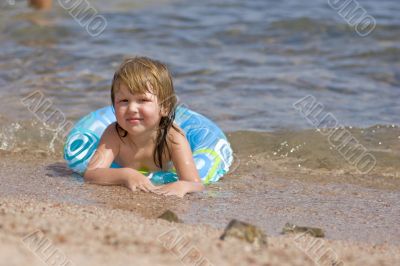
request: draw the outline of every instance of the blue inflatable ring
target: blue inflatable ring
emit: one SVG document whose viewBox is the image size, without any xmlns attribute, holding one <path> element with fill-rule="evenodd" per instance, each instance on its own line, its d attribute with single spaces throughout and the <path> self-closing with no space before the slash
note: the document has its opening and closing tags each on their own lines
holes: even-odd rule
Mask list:
<svg viewBox="0 0 400 266">
<path fill-rule="evenodd" d="M 185 133 L 191 148 L 198 173 L 204 184 L 207 184 L 218 181 L 228 170 L 233 160 L 233 153 L 229 143 L 221 129 L 210 120 L 202 115 L 188 109 L 182 106 L 178 106 L 176 110 L 175 122 Z M 89 162 L 96 150 L 102 135 L 107 126 L 116 121 L 114 111 L 112 106 L 108 106 L 97 110 L 80 119 L 68 135 L 64 148 L 64 157 L 70 169 L 83 176 Z M 172 168 L 167 171 L 152 172 L 140 171 L 144 174 L 149 177 L 153 184 L 164 184 L 176 181 L 179 179 L 174 168 Z M 117 164 L 113 163 L 111 167 L 118 168 Z"/>
</svg>

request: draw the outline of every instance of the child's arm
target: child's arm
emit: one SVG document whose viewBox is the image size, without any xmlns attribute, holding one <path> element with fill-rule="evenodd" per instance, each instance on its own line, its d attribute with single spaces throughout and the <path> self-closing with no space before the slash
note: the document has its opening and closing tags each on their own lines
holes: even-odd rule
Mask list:
<svg viewBox="0 0 400 266">
<path fill-rule="evenodd" d="M 85 181 L 92 183 L 103 185 L 124 185 L 133 191 L 137 188 L 147 192 L 152 191 L 155 187 L 146 176 L 131 168 L 120 168 L 116 169 L 110 168 L 110 166 L 117 155 L 119 151 L 119 142 L 117 133 L 115 129 L 115 123 L 109 125 L 103 134 L 97 150 L 89 162 L 86 172 L 84 174 Z"/>
<path fill-rule="evenodd" d="M 169 145 L 171 154 L 171 158 L 173 162 L 175 168 L 179 177 L 179 181 L 165 185 L 157 187 L 157 192 L 167 195 L 174 195 L 182 197 L 187 193 L 204 190 L 204 186 L 200 178 L 194 162 L 192 152 L 186 136 L 172 128 L 171 129 Z"/>
</svg>

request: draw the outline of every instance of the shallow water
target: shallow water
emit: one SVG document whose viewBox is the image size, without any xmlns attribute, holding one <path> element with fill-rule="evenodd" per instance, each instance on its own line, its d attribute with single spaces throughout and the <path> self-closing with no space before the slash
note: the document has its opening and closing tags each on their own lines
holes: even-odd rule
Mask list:
<svg viewBox="0 0 400 266">
<path fill-rule="evenodd" d="M 74 120 L 95 109 L 110 103 L 109 87 L 113 72 L 123 57 L 141 54 L 157 58 L 167 63 L 173 72 L 176 89 L 182 103 L 212 118 L 226 131 L 247 130 L 265 130 L 309 128 L 310 126 L 291 105 L 309 93 L 325 106 L 326 112 L 332 112 L 342 124 L 357 127 L 365 127 L 377 124 L 399 124 L 400 68 L 400 21 L 397 15 L 400 7 L 396 0 L 373 1 L 369 0 L 359 1 L 369 14 L 376 18 L 377 25 L 374 31 L 366 37 L 359 37 L 353 28 L 328 5 L 328 1 L 309 1 L 300 4 L 296 1 L 264 1 L 260 0 L 244 1 L 204 1 L 197 3 L 190 1 L 152 1 L 147 4 L 141 4 L 137 1 L 118 0 L 111 3 L 107 1 L 96 1 L 91 3 L 107 21 L 107 27 L 99 37 L 92 37 L 56 1 L 53 11 L 49 13 L 35 12 L 25 7 L 25 2 L 17 1 L 15 6 L 6 6 L 0 10 L 1 29 L 0 42 L 0 113 L 13 120 L 33 118 L 21 104 L 21 97 L 40 89 L 68 119 Z"/>
<path fill-rule="evenodd" d="M 309 94 L 321 107 L 321 115 L 331 114 L 337 122 L 337 126 L 350 126 L 361 138 L 368 137 L 360 131 L 374 125 L 379 125 L 383 128 L 397 128 L 399 124 L 400 68 L 400 21 L 397 16 L 400 6 L 397 1 L 360 1 L 361 6 L 376 19 L 377 25 L 370 35 L 362 37 L 325 1 L 315 1 L 299 4 L 295 1 L 272 2 L 268 1 L 209 1 L 198 3 L 182 1 L 154 1 L 146 2 L 117 0 L 112 2 L 98 1 L 91 4 L 107 22 L 106 31 L 94 38 L 56 1 L 52 12 L 36 12 L 26 7 L 24 1 L 17 1 L 14 6 L 3 3 L 0 12 L 1 31 L 0 38 L 0 149 L 8 151 L 32 151 L 59 156 L 63 138 L 55 135 L 53 131 L 63 124 L 61 118 L 72 123 L 92 110 L 109 104 L 109 85 L 114 71 L 124 56 L 146 55 L 165 61 L 171 68 L 180 102 L 214 120 L 227 132 L 246 130 L 268 131 L 281 136 L 275 146 L 261 147 L 261 153 L 275 151 L 278 156 L 300 154 L 303 158 L 306 152 L 302 149 L 296 152 L 285 151 L 288 144 L 280 149 L 279 144 L 291 138 L 297 141 L 292 148 L 300 147 L 301 142 L 307 142 L 307 156 L 315 156 L 309 161 L 304 161 L 303 166 L 319 167 L 315 161 L 322 149 L 330 148 L 326 137 L 310 138 L 306 130 L 316 128 L 319 123 L 314 123 L 294 104 Z M 387 167 L 395 166 L 395 161 L 386 159 L 398 156 L 398 131 L 394 130 L 376 138 L 374 132 L 368 133 L 375 142 L 368 142 Z M 40 93 L 42 107 L 33 112 L 28 97 L 34 93 Z M 341 163 L 324 160 L 327 169 L 342 167 Z M 58 120 L 50 113 L 59 112 Z"/>
</svg>

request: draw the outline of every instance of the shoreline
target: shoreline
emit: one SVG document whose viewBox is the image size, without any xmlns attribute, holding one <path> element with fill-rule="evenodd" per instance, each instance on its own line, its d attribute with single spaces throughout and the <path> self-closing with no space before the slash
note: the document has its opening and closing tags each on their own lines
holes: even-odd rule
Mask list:
<svg viewBox="0 0 400 266">
<path fill-rule="evenodd" d="M 35 158 L 12 154 L 0 153 L 1 162 L 0 183 L 0 198 L 6 197 L 17 198 L 21 195 L 28 199 L 57 204 L 73 204 L 81 206 L 93 206 L 130 211 L 142 217 L 152 219 L 157 217 L 168 209 L 172 210 L 187 223 L 209 225 L 217 229 L 223 229 L 231 219 L 238 219 L 258 226 L 270 236 L 279 236 L 282 228 L 288 222 L 303 226 L 319 227 L 325 230 L 327 239 L 358 241 L 373 244 L 388 242 L 394 244 L 400 244 L 400 234 L 395 228 L 399 218 L 400 208 L 397 204 L 400 200 L 399 179 L 371 178 L 361 178 L 351 174 L 326 173 L 328 171 L 304 171 L 284 170 L 279 163 L 264 159 L 246 161 L 245 156 L 237 157 L 241 162 L 239 167 L 226 175 L 222 180 L 207 187 L 206 191 L 187 195 L 182 199 L 137 191 L 133 192 L 121 186 L 103 186 L 86 183 L 65 166 L 64 162 L 50 158 Z"/>
<path fill-rule="evenodd" d="M 85 183 L 68 169 L 62 160 L 43 154 L 0 152 L 0 261 L 7 261 L 8 265 L 43 265 L 43 259 L 21 240 L 37 233 L 74 265 L 126 265 L 127 261 L 145 265 L 174 265 L 188 259 L 183 251 L 172 251 L 158 239 L 160 235 L 175 232 L 174 237 L 188 240 L 192 249 L 199 250 L 204 261 L 201 265 L 300 265 L 314 265 L 319 256 L 309 246 L 313 243 L 323 244 L 324 250 L 332 250 L 337 258 L 346 265 L 394 265 L 400 261 L 400 234 L 397 230 L 400 197 L 399 180 L 374 173 L 363 177 L 351 172 L 321 169 L 294 169 L 288 160 L 273 160 L 263 153 L 256 154 L 255 148 L 262 145 L 258 142 L 246 147 L 240 147 L 240 138 L 232 141 L 233 147 L 238 149 L 236 160 L 240 163 L 220 181 L 209 186 L 206 191 L 188 195 L 181 199 L 140 192 L 132 192 L 121 186 L 102 186 Z M 267 234 L 268 247 L 261 250 L 255 250 L 253 246 L 236 239 L 218 240 L 231 218 L 256 225 Z M 309 239 L 305 247 L 296 245 L 296 235 L 280 235 L 281 228 L 288 222 L 303 226 L 319 227 L 325 231 L 327 237 L 320 239 Z M 177 213 L 183 224 L 170 223 L 155 218 L 168 209 Z"/>
<path fill-rule="evenodd" d="M 72 265 L 124 265 L 128 262 L 133 262 L 145 265 L 175 265 L 181 261 L 186 265 L 194 265 L 182 246 L 171 248 L 167 242 L 163 242 L 163 235 L 175 232 L 172 236 L 173 240 L 177 237 L 184 238 L 191 249 L 200 252 L 203 261 L 202 265 L 231 265 L 238 262 L 242 265 L 314 265 L 313 256 L 312 250 L 303 249 L 297 245 L 293 236 L 268 237 L 268 246 L 260 250 L 254 249 L 252 245 L 236 239 L 218 240 L 223 231 L 204 225 L 192 225 L 171 223 L 161 220 L 143 218 L 125 210 L 118 210 L 93 206 L 79 206 L 72 204 L 62 204 L 46 203 L 34 200 L 3 198 L 0 207 L 1 224 L 0 233 L 0 257 L 10 265 L 20 265 L 28 263 L 32 265 L 42 265 L 46 253 L 40 253 L 40 247 L 34 242 L 28 240 L 24 242 L 30 235 L 40 232 L 41 236 Z M 400 246 L 384 244 L 376 245 L 334 240 L 320 239 L 321 246 L 334 251 L 338 259 L 345 265 L 395 265 L 399 260 Z"/>
</svg>

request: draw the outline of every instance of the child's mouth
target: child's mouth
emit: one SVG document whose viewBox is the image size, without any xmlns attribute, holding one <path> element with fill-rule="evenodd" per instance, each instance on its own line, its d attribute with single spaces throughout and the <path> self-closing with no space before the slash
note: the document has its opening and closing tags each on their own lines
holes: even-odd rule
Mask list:
<svg viewBox="0 0 400 266">
<path fill-rule="evenodd" d="M 131 124 L 136 124 L 140 122 L 140 121 L 144 119 L 138 118 L 129 118 L 128 117 L 127 122 Z"/>
</svg>

